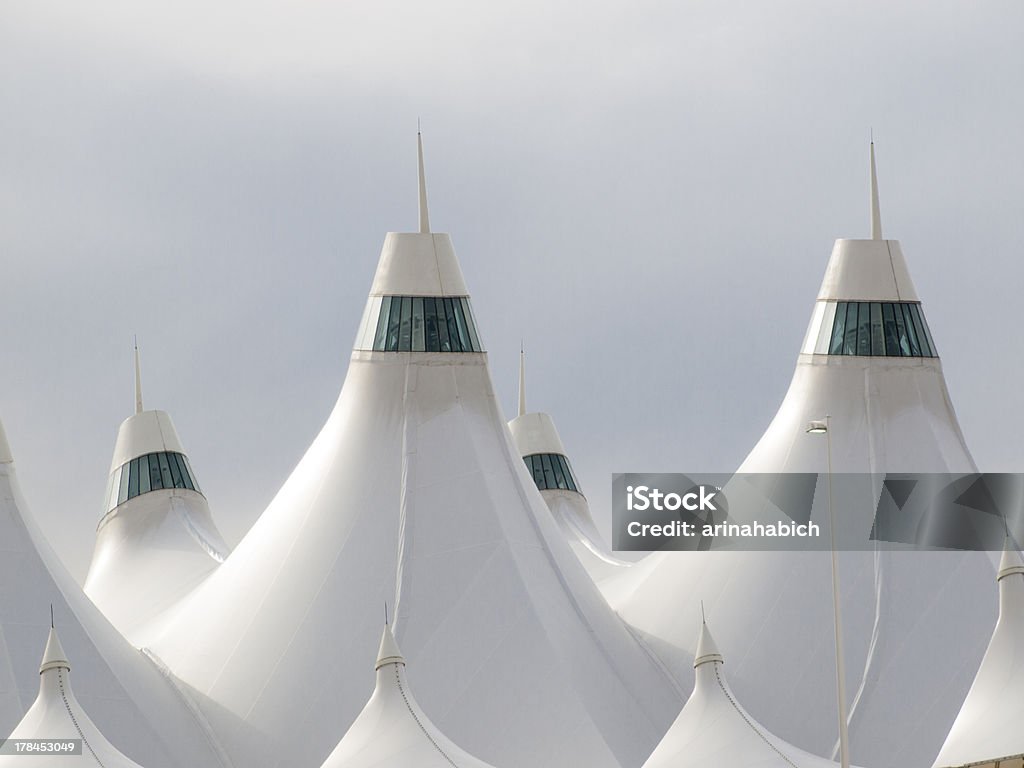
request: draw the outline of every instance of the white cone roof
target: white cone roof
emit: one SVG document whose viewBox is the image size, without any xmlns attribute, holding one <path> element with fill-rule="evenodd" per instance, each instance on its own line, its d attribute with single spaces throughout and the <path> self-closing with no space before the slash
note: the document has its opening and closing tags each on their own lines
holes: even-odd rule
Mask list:
<svg viewBox="0 0 1024 768">
<path fill-rule="evenodd" d="M 194 489 L 181 485 L 149 490 L 150 473 L 163 474 L 162 485 L 171 482 L 169 454 L 187 455 L 168 412 L 142 409 L 141 380 L 136 346 L 136 412 L 120 425 L 112 458 L 107 497 L 100 512 L 95 547 L 84 590 L 120 632 L 133 641 L 140 640 L 148 623 L 194 589 L 226 558 L 229 549 L 215 522 L 186 457 L 184 461 Z M 141 484 L 137 495 L 122 500 L 132 474 L 130 467 L 136 467 L 134 483 Z"/>
<path fill-rule="evenodd" d="M 380 605 L 393 604 L 406 658 L 415 666 L 418 697 L 440 728 L 465 750 L 498 765 L 563 766 L 577 760 L 598 768 L 641 763 L 682 701 L 677 688 L 605 602 L 570 550 L 528 478 L 508 435 L 483 352 L 378 352 L 356 348 L 333 413 L 286 483 L 231 556 L 169 617 L 164 632 L 146 643 L 185 683 L 211 701 L 202 711 L 231 741 L 229 752 L 240 765 L 262 760 L 318 764 L 363 708 L 379 636 Z M 386 238 L 371 292 L 376 295 L 460 295 L 466 290 L 447 235 L 391 233 Z M 303 733 L 302 744 L 261 745 L 246 734 Z"/>
<path fill-rule="evenodd" d="M 32 764 L 44 768 L 71 768 L 84 765 L 101 765 L 107 768 L 139 768 L 138 764 L 121 753 L 101 732 L 75 697 L 70 680 L 70 666 L 55 629 L 51 628 L 40 668 L 39 692 L 35 701 L 10 735 L 10 739 L 43 739 L 57 741 L 79 739 L 83 742 L 81 755 L 50 755 L 32 758 Z M 23 755 L 0 755 L 0 768 L 15 768 L 26 763 Z"/>
<path fill-rule="evenodd" d="M 594 581 L 600 583 L 619 577 L 631 564 L 613 556 L 595 525 L 587 500 L 580 491 L 546 488 L 540 492 L 552 515 L 576 556 Z M 547 413 L 526 411 L 526 390 L 524 352 L 520 350 L 519 415 L 507 423 L 518 453 L 523 457 L 539 454 L 555 454 L 565 457 L 571 468 L 566 450 L 553 420 Z"/>
<path fill-rule="evenodd" d="M 434 724 L 419 705 L 410 688 L 406 675 L 406 665 L 390 628 L 386 626 L 376 664 L 376 684 L 373 694 L 355 721 L 324 763 L 322 768 L 449 768 L 453 765 L 463 768 L 492 768 L 488 764 L 470 755 L 454 743 Z"/>
<path fill-rule="evenodd" d="M 922 764 L 933 759 L 969 686 L 972 673 L 982 655 L 994 615 L 990 604 L 978 598 L 991 584 L 991 566 L 984 552 L 845 552 L 841 554 L 845 650 L 852 755 L 866 764 Z M 832 626 L 828 553 L 716 552 L 693 558 L 679 552 L 654 555 L 602 588 L 621 615 L 647 638 L 685 686 L 689 678 L 688 651 L 679 641 L 701 616 L 692 594 L 698 591 L 716 604 L 716 629 L 744 664 L 734 683 L 750 710 L 774 732 L 811 750 L 829 754 L 836 738 L 836 703 L 813 703 L 821 690 L 835 690 L 832 662 L 802 666 L 796 650 L 805 658 L 831 659 L 833 640 L 829 632 L 806 632 L 805 626 Z M 789 391 L 767 430 L 739 469 L 741 473 L 825 472 L 829 442 L 834 473 L 970 472 L 976 469 L 959 427 L 938 358 L 800 354 Z M 880 240 L 838 240 L 817 301 L 914 301 L 917 296 L 897 242 Z M 831 416 L 828 436 L 805 433 L 808 422 Z M 929 707 L 905 706 L 908 690 Z M 873 509 L 877 498 L 862 498 L 865 509 Z M 865 515 L 865 539 L 872 520 Z"/>
<path fill-rule="evenodd" d="M 999 617 L 986 652 L 970 690 L 935 762 L 936 768 L 943 768 L 1024 756 L 1024 722 L 1021 703 L 1024 695 L 1024 559 L 1016 545 L 1007 542 L 997 577 L 999 593 Z"/>
<path fill-rule="evenodd" d="M 749 768 L 835 768 L 836 763 L 806 752 L 777 737 L 757 722 L 741 705 L 729 685 L 723 669 L 724 660 L 716 645 L 706 624 L 702 624 L 694 661 L 695 683 L 693 693 L 662 740 L 642 768 L 706 768 L 710 766 L 739 766 Z"/>
</svg>

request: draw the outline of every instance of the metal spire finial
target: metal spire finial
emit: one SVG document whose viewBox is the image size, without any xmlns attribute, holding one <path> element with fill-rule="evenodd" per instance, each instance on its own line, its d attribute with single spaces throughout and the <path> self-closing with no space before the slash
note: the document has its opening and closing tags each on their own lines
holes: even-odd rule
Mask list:
<svg viewBox="0 0 1024 768">
<path fill-rule="evenodd" d="M 137 341 L 137 337 L 135 337 L 134 344 L 135 380 L 136 415 L 143 412 L 141 369 L 139 348 Z"/>
<path fill-rule="evenodd" d="M 419 129 L 419 119 L 418 121 L 417 141 L 418 155 L 418 178 L 419 200 L 419 229 L 420 233 L 429 233 L 430 229 L 428 212 L 423 150 L 422 135 Z"/>
<path fill-rule="evenodd" d="M 882 232 L 878 187 L 873 136 L 873 130 L 870 145 L 870 177 L 871 199 L 871 238 L 875 240 L 882 240 Z"/>
<path fill-rule="evenodd" d="M 526 411 L 525 375 L 525 357 L 523 344 L 521 343 L 519 374 L 519 388 L 518 415 L 521 416 L 525 415 Z"/>
</svg>

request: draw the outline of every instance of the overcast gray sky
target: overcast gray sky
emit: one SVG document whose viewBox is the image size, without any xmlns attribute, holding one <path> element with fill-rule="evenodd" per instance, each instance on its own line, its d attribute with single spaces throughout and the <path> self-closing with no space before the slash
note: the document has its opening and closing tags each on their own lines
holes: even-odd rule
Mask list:
<svg viewBox="0 0 1024 768">
<path fill-rule="evenodd" d="M 606 527 L 612 471 L 730 471 L 740 464 L 782 401 L 833 239 L 868 236 L 867 138 L 873 126 L 877 148 L 884 234 L 901 240 L 939 348 L 955 405 L 974 456 L 985 469 L 1024 470 L 1020 294 L 1024 265 L 1022 137 L 1024 133 L 1024 4 L 1008 2 L 469 2 L 101 2 L 6 0 L 0 7 L 0 311 L 4 326 L 0 408 L 29 503 L 75 574 L 85 576 L 118 423 L 133 411 L 131 338 L 141 339 L 146 406 L 171 412 L 222 530 L 235 542 L 288 475 L 334 406 L 385 231 L 416 229 L 415 125 L 423 119 L 432 228 L 453 234 L 506 414 L 513 415 L 520 338 L 528 348 L 528 406 L 552 413 L 601 525 Z"/>
</svg>

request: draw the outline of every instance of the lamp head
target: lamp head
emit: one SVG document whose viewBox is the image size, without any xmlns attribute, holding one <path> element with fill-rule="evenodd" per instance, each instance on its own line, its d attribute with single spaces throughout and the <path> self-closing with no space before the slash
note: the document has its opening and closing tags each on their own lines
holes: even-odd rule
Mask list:
<svg viewBox="0 0 1024 768">
<path fill-rule="evenodd" d="M 809 434 L 824 434 L 828 432 L 828 424 L 826 420 L 813 420 L 809 422 L 805 431 Z"/>
</svg>

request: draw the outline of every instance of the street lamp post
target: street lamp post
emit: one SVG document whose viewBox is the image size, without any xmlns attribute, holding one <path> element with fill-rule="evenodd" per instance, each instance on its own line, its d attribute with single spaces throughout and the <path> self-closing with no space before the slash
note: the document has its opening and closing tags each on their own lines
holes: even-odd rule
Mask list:
<svg viewBox="0 0 1024 768">
<path fill-rule="evenodd" d="M 824 419 L 809 422 L 805 432 L 812 434 L 826 434 L 827 466 L 827 483 L 832 579 L 837 686 L 839 730 L 840 762 L 841 768 L 850 768 L 845 681 L 845 670 L 843 649 L 838 556 L 835 533 L 835 520 L 832 491 L 832 470 L 830 416 L 826 415 Z"/>
</svg>

